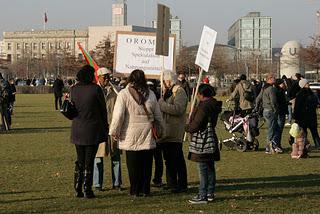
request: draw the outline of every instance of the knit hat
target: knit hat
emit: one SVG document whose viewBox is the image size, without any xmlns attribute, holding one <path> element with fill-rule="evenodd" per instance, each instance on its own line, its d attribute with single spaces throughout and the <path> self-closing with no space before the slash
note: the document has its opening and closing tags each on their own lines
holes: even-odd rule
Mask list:
<svg viewBox="0 0 320 214">
<path fill-rule="evenodd" d="M 108 74 L 111 74 L 111 71 L 108 69 L 104 67 L 102 67 L 97 70 L 97 75 L 100 76 Z"/>
<path fill-rule="evenodd" d="M 299 82 L 299 84 L 300 88 L 304 88 L 306 84 L 307 85 L 309 82 L 308 83 L 307 79 L 301 79 Z"/>
</svg>

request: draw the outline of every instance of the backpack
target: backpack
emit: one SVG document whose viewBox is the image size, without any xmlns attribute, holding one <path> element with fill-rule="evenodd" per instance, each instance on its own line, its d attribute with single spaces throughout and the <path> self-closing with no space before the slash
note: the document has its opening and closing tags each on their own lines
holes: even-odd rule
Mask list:
<svg viewBox="0 0 320 214">
<path fill-rule="evenodd" d="M 244 88 L 242 84 L 241 85 L 241 86 L 244 91 L 244 96 L 245 100 L 249 101 L 250 102 L 254 102 L 255 98 L 253 91 L 254 90 L 248 90 Z"/>
</svg>

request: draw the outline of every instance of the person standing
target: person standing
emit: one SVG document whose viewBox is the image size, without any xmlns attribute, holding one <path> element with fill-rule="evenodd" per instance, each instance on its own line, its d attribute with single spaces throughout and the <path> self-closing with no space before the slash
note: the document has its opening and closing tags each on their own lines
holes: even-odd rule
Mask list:
<svg viewBox="0 0 320 214">
<path fill-rule="evenodd" d="M 62 104 L 62 100 L 64 84 L 60 75 L 59 74 L 53 84 L 54 95 L 55 99 L 55 109 L 58 110 L 58 101 L 59 103 L 59 109 L 60 109 Z"/>
<path fill-rule="evenodd" d="M 188 82 L 186 79 L 186 77 L 184 72 L 180 72 L 178 75 L 178 78 L 177 85 L 180 85 L 185 91 L 189 101 L 191 100 L 191 97 L 192 91 Z"/>
<path fill-rule="evenodd" d="M 319 149 L 320 147 L 320 141 L 318 132 L 317 127 L 317 107 L 319 103 L 319 101 L 317 97 L 312 91 L 310 88 L 309 83 L 306 79 L 301 79 L 299 82 L 299 86 L 301 89 L 297 94 L 295 102 L 295 106 L 293 114 L 293 118 L 296 122 L 303 130 L 307 138 L 307 129 L 309 129 L 312 135 L 314 142 L 316 148 Z"/>
<path fill-rule="evenodd" d="M 8 98 L 9 92 L 8 87 L 8 83 L 3 77 L 1 73 L 0 74 L 0 114 L 2 126 L 1 124 L 1 130 L 8 131 L 10 128 L 10 124 L 9 120 L 10 120 L 8 113 Z"/>
<path fill-rule="evenodd" d="M 275 83 L 275 86 L 277 90 L 277 100 L 279 107 L 278 119 L 277 120 L 279 128 L 279 142 L 278 147 L 282 149 L 281 143 L 282 135 L 285 124 L 286 116 L 288 113 L 288 103 L 286 93 L 286 89 L 285 84 L 283 79 L 277 79 Z"/>
<path fill-rule="evenodd" d="M 163 150 L 163 155 L 165 160 L 167 181 L 167 187 L 172 189 L 174 193 L 182 192 L 187 190 L 187 172 L 186 165 L 183 152 L 183 139 L 185 130 L 186 114 L 186 110 L 188 102 L 188 98 L 184 89 L 180 85 L 175 85 L 176 81 L 176 75 L 171 71 L 166 71 L 163 73 L 164 87 L 164 96 L 159 101 L 160 109 L 163 114 L 165 130 L 164 135 L 158 142 L 160 143 Z"/>
<path fill-rule="evenodd" d="M 268 127 L 266 153 L 269 154 L 276 152 L 277 153 L 281 153 L 283 152 L 281 148 L 279 146 L 279 129 L 278 120 L 279 110 L 279 106 L 277 98 L 277 90 L 274 86 L 275 81 L 275 77 L 273 73 L 269 74 L 268 74 L 266 82 L 256 100 L 256 106 L 260 106 L 262 101 L 263 113 L 263 115 L 266 120 Z"/>
<path fill-rule="evenodd" d="M 120 151 L 118 147 L 117 142 L 109 135 L 107 142 L 100 143 L 96 156 L 94 166 L 93 185 L 96 189 L 101 191 L 103 186 L 104 168 L 103 158 L 109 154 L 110 154 L 111 160 L 112 184 L 112 188 L 115 189 L 121 190 L 122 181 L 121 176 L 121 166 Z M 98 81 L 104 93 L 106 104 L 108 119 L 108 124 L 111 124 L 114 107 L 116 101 L 117 95 L 114 88 L 110 84 L 112 72 L 108 69 L 103 67 L 98 69 L 97 73 L 98 75 Z"/>
<path fill-rule="evenodd" d="M 94 161 L 98 147 L 100 142 L 106 142 L 108 130 L 107 115 L 106 105 L 103 92 L 100 86 L 94 83 L 94 68 L 89 65 L 84 65 L 77 74 L 78 83 L 73 86 L 70 92 L 71 100 L 74 104 L 78 114 L 72 121 L 71 130 L 71 143 L 75 145 L 77 155 L 77 159 L 75 163 L 74 182 L 74 186 L 76 193 L 76 197 L 94 198 L 95 196 L 92 190 Z M 82 184 L 84 187 L 84 194 L 82 191 Z"/>
<path fill-rule="evenodd" d="M 199 86 L 198 95 L 200 102 L 192 114 L 189 124 L 187 124 L 186 131 L 192 134 L 192 139 L 189 146 L 189 152 L 188 159 L 198 163 L 200 182 L 198 195 L 189 200 L 189 203 L 196 204 L 206 203 L 209 201 L 213 201 L 216 181 L 215 162 L 220 160 L 220 155 L 218 143 L 218 138 L 215 131 L 216 123 L 217 125 L 218 116 L 222 109 L 222 102 L 214 99 L 215 93 L 214 88 L 207 84 L 203 84 Z"/>
<path fill-rule="evenodd" d="M 247 79 L 246 75 L 242 74 L 240 77 L 240 81 L 236 86 L 230 97 L 229 101 L 239 99 L 239 101 L 241 112 L 242 115 L 246 115 L 252 112 L 252 110 L 254 107 L 254 103 L 256 95 L 254 94 L 254 90 L 252 84 Z"/>
<path fill-rule="evenodd" d="M 119 149 L 126 151 L 126 160 L 130 183 L 130 195 L 135 196 L 148 196 L 150 193 L 150 185 L 152 173 L 153 150 L 155 149 L 156 144 L 152 129 L 152 124 L 157 124 L 161 126 L 162 122 L 162 118 L 158 102 L 154 93 L 149 89 L 143 70 L 133 70 L 128 79 L 128 85 L 123 89 L 118 94 L 113 113 L 109 134 L 118 141 Z"/>
</svg>

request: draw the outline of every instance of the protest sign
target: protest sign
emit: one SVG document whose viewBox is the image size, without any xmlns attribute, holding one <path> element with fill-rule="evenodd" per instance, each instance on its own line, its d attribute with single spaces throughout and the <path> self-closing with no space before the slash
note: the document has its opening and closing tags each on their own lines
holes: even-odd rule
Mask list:
<svg viewBox="0 0 320 214">
<path fill-rule="evenodd" d="M 114 69 L 116 73 L 126 74 L 130 74 L 134 69 L 140 69 L 144 71 L 146 75 L 150 78 L 150 76 L 159 78 L 162 69 L 171 70 L 175 70 L 175 36 L 170 34 L 169 41 L 169 53 L 167 57 L 161 58 L 164 56 L 159 56 L 155 54 L 156 42 L 156 33 L 134 32 L 117 32 L 114 60 Z"/>
<path fill-rule="evenodd" d="M 202 33 L 200 42 L 196 58 L 196 60 L 195 64 L 199 65 L 204 71 L 208 72 L 211 60 L 214 47 L 216 41 L 217 33 L 217 32 L 210 28 L 206 26 L 204 26 Z"/>
</svg>

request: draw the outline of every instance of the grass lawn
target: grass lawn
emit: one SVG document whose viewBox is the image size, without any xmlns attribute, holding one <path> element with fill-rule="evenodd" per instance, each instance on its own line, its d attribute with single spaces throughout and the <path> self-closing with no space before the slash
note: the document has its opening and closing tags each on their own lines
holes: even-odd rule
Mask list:
<svg viewBox="0 0 320 214">
<path fill-rule="evenodd" d="M 18 95 L 14 113 L 12 130 L 6 134 L 0 132 L 0 213 L 120 213 L 320 213 L 320 154 L 316 151 L 310 153 L 311 158 L 296 160 L 291 159 L 288 141 L 288 127 L 284 131 L 283 140 L 284 154 L 278 155 L 268 155 L 263 152 L 266 129 L 262 128 L 259 138 L 261 151 L 243 153 L 228 150 L 224 147 L 221 154 L 222 160 L 216 163 L 217 179 L 216 198 L 214 202 L 203 205 L 189 205 L 186 201 L 197 192 L 198 182 L 198 171 L 195 163 L 187 160 L 189 189 L 188 193 L 172 194 L 168 191 L 152 188 L 152 196 L 147 198 L 133 198 L 128 195 L 128 188 L 129 184 L 125 162 L 125 156 L 122 154 L 122 164 L 123 180 L 125 191 L 119 192 L 111 189 L 110 158 L 105 159 L 105 191 L 96 193 L 97 198 L 90 200 L 74 198 L 73 181 L 73 171 L 75 156 L 75 147 L 69 143 L 70 133 L 70 122 L 61 115 L 58 111 L 54 111 L 53 102 L 53 95 Z M 219 139 L 230 136 L 224 130 L 223 126 L 220 121 L 217 130 Z M 187 151 L 187 143 L 184 150 Z"/>
</svg>

